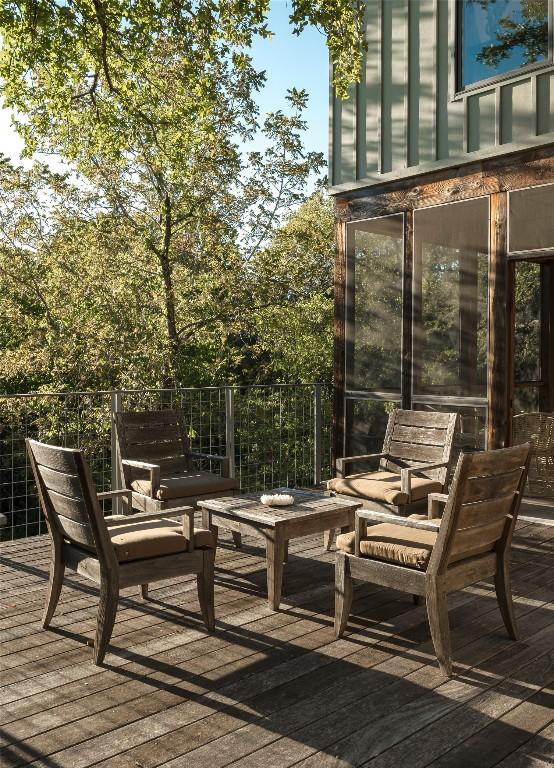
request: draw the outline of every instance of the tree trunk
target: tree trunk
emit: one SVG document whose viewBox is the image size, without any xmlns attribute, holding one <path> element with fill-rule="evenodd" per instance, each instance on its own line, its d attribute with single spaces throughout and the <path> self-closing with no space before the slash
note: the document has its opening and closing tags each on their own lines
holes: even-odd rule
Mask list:
<svg viewBox="0 0 554 768">
<path fill-rule="evenodd" d="M 169 343 L 169 356 L 168 365 L 163 377 L 163 387 L 175 386 L 178 378 L 179 366 L 180 339 L 177 328 L 174 286 L 170 253 L 172 234 L 172 213 L 170 196 L 166 195 L 163 206 L 163 247 L 156 251 L 161 266 L 164 283 L 164 295 L 167 331 Z"/>
</svg>

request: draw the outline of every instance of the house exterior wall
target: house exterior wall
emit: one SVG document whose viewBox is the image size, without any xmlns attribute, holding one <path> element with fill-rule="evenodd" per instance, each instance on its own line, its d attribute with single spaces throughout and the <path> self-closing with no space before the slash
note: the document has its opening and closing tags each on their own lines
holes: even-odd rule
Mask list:
<svg viewBox="0 0 554 768">
<path fill-rule="evenodd" d="M 493 83 L 456 93 L 456 0 L 366 0 L 366 33 L 368 45 L 362 82 L 352 87 L 350 99 L 342 101 L 330 93 L 330 126 L 329 171 L 331 194 L 369 187 L 442 169 L 554 143 L 554 64 L 542 64 L 529 71 L 519 71 Z"/>
</svg>

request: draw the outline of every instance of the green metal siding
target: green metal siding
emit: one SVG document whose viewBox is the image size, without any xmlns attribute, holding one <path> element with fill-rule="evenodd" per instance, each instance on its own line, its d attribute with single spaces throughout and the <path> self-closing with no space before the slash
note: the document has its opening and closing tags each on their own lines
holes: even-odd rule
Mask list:
<svg viewBox="0 0 554 768">
<path fill-rule="evenodd" d="M 508 152 L 554 142 L 554 69 L 552 65 L 481 88 L 455 95 L 455 0 L 366 0 L 365 20 L 368 51 L 365 58 L 363 82 L 352 88 L 349 99 L 342 102 L 331 95 L 330 179 L 333 191 L 367 186 Z"/>
</svg>

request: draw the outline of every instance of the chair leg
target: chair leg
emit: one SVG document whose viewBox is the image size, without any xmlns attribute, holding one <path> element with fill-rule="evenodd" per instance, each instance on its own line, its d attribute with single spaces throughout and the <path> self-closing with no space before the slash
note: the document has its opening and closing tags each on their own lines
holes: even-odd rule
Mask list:
<svg viewBox="0 0 554 768">
<path fill-rule="evenodd" d="M 208 631 L 213 631 L 215 626 L 214 605 L 214 563 L 215 551 L 206 549 L 203 553 L 203 570 L 197 574 L 197 584 L 198 596 L 202 615 Z"/>
<path fill-rule="evenodd" d="M 141 596 L 143 600 L 147 600 L 148 598 L 148 584 L 144 584 L 140 585 L 141 592 Z"/>
<path fill-rule="evenodd" d="M 426 599 L 427 610 L 429 621 L 431 635 L 435 651 L 441 669 L 447 677 L 452 675 L 452 665 L 451 654 L 450 633 L 448 615 L 447 595 L 438 589 L 436 585 L 433 583 L 427 586 Z"/>
<path fill-rule="evenodd" d="M 333 545 L 335 533 L 335 529 L 331 529 L 324 532 L 323 537 L 323 545 L 325 551 L 329 551 Z"/>
<path fill-rule="evenodd" d="M 236 531 L 232 530 L 232 536 L 235 546 L 238 550 L 242 548 L 242 536 L 240 532 Z"/>
<path fill-rule="evenodd" d="M 412 595 L 413 600 L 413 604 L 418 607 L 421 603 L 421 596 L 419 595 L 414 595 L 416 594 Z"/>
<path fill-rule="evenodd" d="M 213 537 L 214 543 L 214 556 L 217 549 L 218 541 L 218 537 L 219 527 L 215 525 L 212 524 L 210 528 Z"/>
<path fill-rule="evenodd" d="M 510 638 L 514 640 L 519 640 L 519 634 L 514 613 L 513 607 L 509 569 L 509 563 L 502 558 L 499 558 L 497 569 L 494 579 L 496 593 L 501 615 L 507 630 Z"/>
<path fill-rule="evenodd" d="M 334 625 L 336 638 L 340 638 L 345 630 L 351 609 L 353 592 L 352 585 L 352 580 L 350 576 L 347 572 L 347 559 L 345 553 L 339 552 L 336 554 L 335 575 L 335 618 Z"/>
<path fill-rule="evenodd" d="M 94 662 L 97 666 L 102 664 L 113 630 L 117 610 L 119 594 L 119 585 L 116 579 L 103 576 L 101 580 L 100 589 L 100 600 L 97 623 L 97 628 L 94 646 Z"/>
<path fill-rule="evenodd" d="M 47 628 L 49 625 L 58 603 L 61 591 L 65 569 L 65 565 L 61 557 L 61 553 L 53 547 L 52 552 L 47 595 L 41 623 L 43 628 Z"/>
<path fill-rule="evenodd" d="M 289 553 L 289 542 L 287 539 L 284 543 L 284 548 L 283 563 L 288 563 Z"/>
</svg>

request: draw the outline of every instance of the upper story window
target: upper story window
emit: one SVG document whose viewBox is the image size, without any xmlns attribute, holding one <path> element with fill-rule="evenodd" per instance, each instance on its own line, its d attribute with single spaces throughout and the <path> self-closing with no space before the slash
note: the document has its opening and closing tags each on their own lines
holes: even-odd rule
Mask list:
<svg viewBox="0 0 554 768">
<path fill-rule="evenodd" d="M 459 27 L 458 86 L 460 90 L 515 71 L 551 61 L 550 40 L 549 0 L 460 0 L 458 23 Z"/>
</svg>

